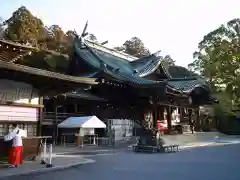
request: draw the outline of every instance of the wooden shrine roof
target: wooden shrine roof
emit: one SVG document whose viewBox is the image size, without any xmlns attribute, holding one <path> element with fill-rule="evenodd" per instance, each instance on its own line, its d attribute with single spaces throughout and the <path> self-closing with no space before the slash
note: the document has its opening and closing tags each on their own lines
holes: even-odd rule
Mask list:
<svg viewBox="0 0 240 180">
<path fill-rule="evenodd" d="M 51 95 L 72 91 L 80 87 L 87 87 L 91 85 L 94 85 L 99 84 L 97 83 L 95 78 L 88 78 L 71 76 L 39 69 L 26 66 L 12 63 L 10 62 L 0 61 L 0 78 L 23 82 L 30 84 L 35 88 L 39 90 L 42 94 Z"/>
<path fill-rule="evenodd" d="M 44 89 L 46 91 L 51 89 L 52 91 L 54 90 L 58 92 L 65 92 L 73 90 L 77 88 L 92 85 L 98 84 L 95 78 L 89 78 L 72 76 L 40 69 L 27 66 L 14 63 L 17 59 L 30 54 L 34 51 L 38 51 L 38 49 L 36 48 L 11 42 L 4 40 L 0 40 L 0 78 L 9 79 L 17 81 L 25 82 L 32 85 L 36 88 L 40 90 L 40 91 Z M 51 51 L 47 52 L 51 54 Z"/>
<path fill-rule="evenodd" d="M 32 46 L 22 45 L 18 43 L 11 42 L 6 40 L 0 39 L 0 59 L 1 61 L 12 62 L 16 61 L 17 59 L 22 57 L 23 56 L 31 54 L 32 51 L 37 51 L 37 48 L 31 47 Z"/>
<path fill-rule="evenodd" d="M 206 79 L 194 73 L 183 67 L 179 66 L 169 66 L 162 61 L 163 59 L 159 54 L 159 52 L 142 58 L 134 59 L 132 61 L 128 61 L 127 59 L 122 56 L 117 56 L 115 52 L 107 51 L 104 49 L 97 48 L 94 46 L 89 46 L 89 43 L 84 41 L 83 37 L 75 40 L 73 46 L 74 55 L 69 66 L 69 70 L 71 74 L 73 74 L 84 77 L 94 77 L 98 78 L 100 76 L 110 81 L 116 82 L 139 88 L 150 89 L 162 94 L 161 89 L 166 89 L 166 94 L 169 94 L 179 96 L 183 96 L 187 98 L 190 96 L 207 97 L 203 99 L 211 100 L 211 92 L 210 87 Z M 81 67 L 85 67 L 85 71 L 81 71 Z"/>
<path fill-rule="evenodd" d="M 144 61 L 136 65 L 131 65 L 130 62 L 122 58 L 109 53 L 101 51 L 101 50 L 90 47 L 86 43 L 84 47 L 80 48 L 77 41 L 74 45 L 74 50 L 76 55 L 72 57 L 71 63 L 69 67 L 69 71 L 71 71 L 71 74 L 77 74 L 80 76 L 87 76 L 93 74 L 97 75 L 97 72 L 104 72 L 105 75 L 121 83 L 128 84 L 128 85 L 140 88 L 150 88 L 155 87 L 160 88 L 164 88 L 165 81 L 159 80 L 159 81 L 147 79 L 142 77 L 146 75 L 155 70 L 161 62 L 161 58 L 154 54 L 143 58 Z M 79 70 L 76 66 L 76 64 L 82 64 L 88 64 L 90 68 L 87 71 L 88 75 L 84 74 L 79 74 Z M 78 57 L 82 57 L 80 62 Z"/>
<path fill-rule="evenodd" d="M 95 84 L 98 84 L 95 78 L 90 78 L 71 76 L 67 75 L 53 72 L 40 69 L 34 68 L 27 66 L 17 64 L 1 61 L 0 62 L 0 69 L 3 69 L 17 71 L 30 74 L 32 75 L 48 77 L 48 78 L 52 78 L 61 80 L 66 81 L 77 83 Z"/>
<path fill-rule="evenodd" d="M 204 79 L 200 77 L 183 67 L 177 66 L 166 66 L 161 64 L 163 58 L 159 56 L 159 52 L 145 57 L 136 59 L 130 62 L 125 59 L 116 56 L 112 53 L 99 49 L 97 49 L 93 46 L 88 46 L 88 42 L 84 44 L 85 40 L 80 39 L 74 42 L 74 49 L 75 55 L 72 60 L 73 66 L 73 71 L 79 72 L 79 68 L 75 68 L 77 64 L 88 64 L 89 70 L 88 74 L 94 75 L 98 76 L 97 72 L 103 72 L 109 77 L 116 81 L 133 86 L 141 87 L 146 88 L 164 88 L 164 84 L 166 84 L 168 88 L 181 92 L 189 94 L 195 87 L 200 86 L 204 88 L 208 89 L 208 85 Z M 163 78 L 155 79 L 147 78 L 147 76 L 155 72 L 159 67 L 164 75 Z M 69 68 L 71 69 L 71 63 Z M 85 74 L 82 75 L 85 76 Z"/>
</svg>

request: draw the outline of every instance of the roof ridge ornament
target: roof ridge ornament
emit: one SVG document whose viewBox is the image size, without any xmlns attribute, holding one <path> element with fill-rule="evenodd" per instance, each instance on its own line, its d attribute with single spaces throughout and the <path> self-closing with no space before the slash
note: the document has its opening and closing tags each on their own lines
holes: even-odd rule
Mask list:
<svg viewBox="0 0 240 180">
<path fill-rule="evenodd" d="M 82 32 L 80 37 L 74 28 L 74 30 L 73 33 L 75 37 L 74 40 L 75 42 L 80 40 L 80 42 L 82 46 L 85 45 L 84 41 L 84 37 L 88 35 L 87 31 L 86 33 L 88 25 L 88 20 L 87 20 L 84 27 Z"/>
<path fill-rule="evenodd" d="M 158 50 L 158 51 L 152 54 L 153 55 L 157 57 L 160 57 L 161 50 Z"/>
<path fill-rule="evenodd" d="M 88 35 L 87 31 L 88 23 L 88 19 L 86 22 L 83 30 L 81 36 L 83 38 Z"/>
</svg>

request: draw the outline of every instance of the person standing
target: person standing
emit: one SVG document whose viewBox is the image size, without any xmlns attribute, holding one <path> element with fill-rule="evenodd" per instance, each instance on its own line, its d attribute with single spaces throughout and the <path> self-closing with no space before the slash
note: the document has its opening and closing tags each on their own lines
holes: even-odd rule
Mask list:
<svg viewBox="0 0 240 180">
<path fill-rule="evenodd" d="M 23 130 L 20 129 L 16 124 L 11 125 L 13 126 L 14 130 L 6 135 L 5 137 L 4 135 L 4 140 L 7 141 L 12 141 L 12 147 L 10 148 L 8 160 L 11 168 L 14 168 L 19 166 L 19 165 L 23 164 L 23 148 L 22 137 L 26 137 L 26 135 L 24 135 Z"/>
<path fill-rule="evenodd" d="M 194 120 L 192 120 L 190 124 L 190 128 L 193 135 L 194 134 L 195 124 Z"/>
</svg>

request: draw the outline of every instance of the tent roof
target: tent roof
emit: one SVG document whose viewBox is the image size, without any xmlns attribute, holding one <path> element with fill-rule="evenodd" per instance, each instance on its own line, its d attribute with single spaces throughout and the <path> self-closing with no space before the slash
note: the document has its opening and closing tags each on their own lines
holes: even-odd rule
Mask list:
<svg viewBox="0 0 240 180">
<path fill-rule="evenodd" d="M 71 117 L 65 120 L 58 125 L 58 128 L 106 128 L 105 122 L 104 124 L 100 119 L 99 119 L 95 116 L 82 116 L 80 117 Z"/>
</svg>

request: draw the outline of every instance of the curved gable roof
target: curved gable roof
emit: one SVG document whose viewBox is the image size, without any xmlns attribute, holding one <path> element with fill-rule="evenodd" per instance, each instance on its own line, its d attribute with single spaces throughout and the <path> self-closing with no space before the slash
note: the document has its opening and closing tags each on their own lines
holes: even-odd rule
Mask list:
<svg viewBox="0 0 240 180">
<path fill-rule="evenodd" d="M 145 69 L 149 69 L 153 67 L 153 65 L 156 65 L 159 60 L 152 60 L 151 63 L 146 63 L 144 69 L 143 67 L 139 67 L 139 69 L 134 69 L 130 62 L 124 59 L 118 57 L 106 52 L 101 51 L 101 50 L 90 47 L 87 44 L 77 41 L 74 44 L 75 51 L 77 55 L 81 57 L 81 60 L 83 60 L 91 66 L 95 68 L 99 69 L 107 74 L 117 81 L 120 81 L 134 85 L 155 85 L 160 83 L 164 83 L 162 81 L 158 81 L 145 79 L 140 76 L 141 73 L 147 73 L 143 70 Z M 154 56 L 149 56 L 150 59 Z"/>
</svg>

